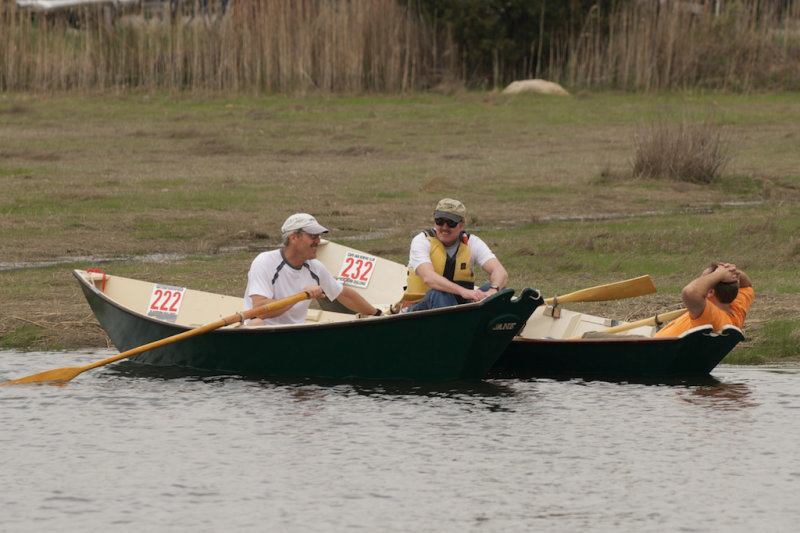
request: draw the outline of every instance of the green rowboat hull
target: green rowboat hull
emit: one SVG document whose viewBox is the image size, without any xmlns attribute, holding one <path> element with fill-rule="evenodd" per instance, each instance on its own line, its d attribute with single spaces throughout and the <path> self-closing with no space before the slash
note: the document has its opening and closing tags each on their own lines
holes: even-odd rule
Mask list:
<svg viewBox="0 0 800 533">
<path fill-rule="evenodd" d="M 630 337 L 568 340 L 564 339 L 530 339 L 518 337 L 510 344 L 489 373 L 489 377 L 590 377 L 649 378 L 689 376 L 707 376 L 744 337 L 738 328 L 727 326 L 719 333 L 712 333 L 710 325 L 693 329 L 680 337 L 654 338 L 640 338 Z"/>
<path fill-rule="evenodd" d="M 427 311 L 363 319 L 352 318 L 340 322 L 270 327 L 226 327 L 170 344 L 133 356 L 130 360 L 150 365 L 177 367 L 248 376 L 309 377 L 318 378 L 440 381 L 483 378 L 542 300 L 537 291 L 526 289 L 515 299 L 512 290 L 505 290 L 479 303 Z M 105 281 L 95 283 L 82 271 L 74 271 L 75 275 L 95 316 L 117 349 L 121 352 L 192 329 L 188 326 L 168 322 L 125 307 L 106 294 Z M 122 284 L 123 277 L 110 279 L 109 287 Z M 206 323 L 215 322 L 217 315 L 210 314 Z"/>
</svg>

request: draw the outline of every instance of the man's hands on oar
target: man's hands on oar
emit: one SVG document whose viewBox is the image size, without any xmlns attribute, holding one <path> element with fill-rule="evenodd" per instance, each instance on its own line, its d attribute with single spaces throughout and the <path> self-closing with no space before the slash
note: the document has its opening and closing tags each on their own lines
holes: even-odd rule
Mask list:
<svg viewBox="0 0 800 533">
<path fill-rule="evenodd" d="M 300 301 L 310 298 L 310 293 L 302 292 L 293 296 L 285 298 L 242 312 L 235 314 L 212 323 L 165 338 L 83 366 L 60 368 L 43 372 L 15 380 L 0 383 L 0 386 L 15 384 L 53 382 L 66 382 L 87 370 L 108 364 L 153 349 L 195 336 L 229 325 L 244 321 L 257 315 L 284 307 L 290 306 Z"/>
<path fill-rule="evenodd" d="M 650 276 L 645 275 L 639 277 L 580 290 L 560 296 L 546 299 L 545 303 L 549 305 L 556 305 L 560 303 L 602 301 L 635 297 L 653 293 L 657 290 Z M 397 313 L 405 303 L 414 303 L 422 299 L 426 293 L 413 293 L 405 292 L 401 300 L 390 307 L 389 314 Z"/>
</svg>

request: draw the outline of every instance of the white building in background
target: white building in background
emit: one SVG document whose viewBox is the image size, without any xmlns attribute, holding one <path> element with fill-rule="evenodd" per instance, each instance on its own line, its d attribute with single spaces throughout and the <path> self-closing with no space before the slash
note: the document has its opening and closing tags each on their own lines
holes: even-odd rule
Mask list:
<svg viewBox="0 0 800 533">
<path fill-rule="evenodd" d="M 715 15 L 719 15 L 719 14 L 723 0 L 636 0 L 637 3 L 642 4 L 652 4 L 657 3 L 662 6 L 669 4 L 678 4 L 681 9 L 685 11 L 697 14 L 712 13 Z"/>
<path fill-rule="evenodd" d="M 51 11 L 79 6 L 96 5 L 109 5 L 115 7 L 122 7 L 131 6 L 142 2 L 139 0 L 17 0 L 17 5 L 22 8 L 32 9 L 38 11 Z"/>
</svg>

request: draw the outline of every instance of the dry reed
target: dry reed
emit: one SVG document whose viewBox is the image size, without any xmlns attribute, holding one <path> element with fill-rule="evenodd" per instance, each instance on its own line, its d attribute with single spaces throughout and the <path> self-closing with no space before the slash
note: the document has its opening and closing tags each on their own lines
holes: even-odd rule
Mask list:
<svg viewBox="0 0 800 533">
<path fill-rule="evenodd" d="M 688 2 L 669 0 L 664 2 L 619 3 L 607 17 L 595 11 L 588 19 L 583 31 L 570 38 L 569 57 L 563 75 L 571 87 L 601 87 L 643 91 L 705 88 L 740 91 L 759 89 L 800 90 L 800 4 L 793 0 L 784 3 L 753 0 L 731 0 L 722 2 L 718 15 L 711 10 L 698 12 L 687 9 Z M 709 8 L 714 2 L 704 2 Z"/>
<path fill-rule="evenodd" d="M 316 91 L 346 93 L 369 91 L 404 91 L 425 89 L 452 70 L 455 57 L 447 41 L 437 42 L 438 36 L 426 29 L 416 14 L 399 6 L 394 0 L 364 0 L 345 2 L 334 0 L 256 0 L 232 3 L 224 13 L 220 2 L 209 1 L 207 10 L 193 10 L 194 15 L 144 11 L 144 7 L 110 21 L 95 7 L 80 8 L 69 17 L 34 14 L 18 9 L 14 3 L 4 0 L 0 4 L 0 91 L 63 91 L 88 92 L 124 89 L 255 93 Z"/>
<path fill-rule="evenodd" d="M 328 93 L 397 92 L 426 89 L 447 84 L 470 84 L 474 66 L 467 65 L 447 29 L 427 26 L 420 14 L 394 0 L 255 0 L 231 2 L 223 12 L 221 0 L 209 0 L 201 11 L 197 0 L 184 2 L 195 15 L 148 11 L 143 2 L 136 11 L 114 18 L 106 8 L 84 7 L 66 16 L 46 16 L 19 9 L 13 0 L 0 0 L 0 92 L 72 92 L 83 93 L 132 90 L 260 94 L 275 92 L 298 94 L 310 91 Z M 614 2 L 610 14 L 593 7 L 581 31 L 566 36 L 557 28 L 542 27 L 535 41 L 524 45 L 531 53 L 526 71 L 573 88 L 615 89 L 645 91 L 704 88 L 735 91 L 800 89 L 800 1 L 770 2 L 755 0 L 727 0 L 718 14 L 686 11 L 687 2 L 674 0 Z M 496 76 L 511 75 L 513 69 L 495 64 Z"/>
</svg>

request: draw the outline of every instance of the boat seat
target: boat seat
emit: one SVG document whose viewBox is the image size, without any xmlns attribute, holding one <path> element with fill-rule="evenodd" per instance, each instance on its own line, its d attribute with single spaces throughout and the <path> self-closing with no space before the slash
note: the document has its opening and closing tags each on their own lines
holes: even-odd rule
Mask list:
<svg viewBox="0 0 800 533">
<path fill-rule="evenodd" d="M 307 312 L 306 318 L 306 322 L 315 322 L 313 323 L 319 322 L 322 316 L 322 309 L 313 309 L 309 308 Z"/>
<path fill-rule="evenodd" d="M 582 316 L 577 314 L 571 318 L 563 330 L 562 338 L 566 338 L 574 335 L 576 330 L 580 324 Z"/>
</svg>

